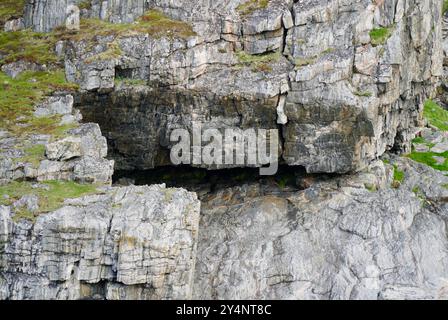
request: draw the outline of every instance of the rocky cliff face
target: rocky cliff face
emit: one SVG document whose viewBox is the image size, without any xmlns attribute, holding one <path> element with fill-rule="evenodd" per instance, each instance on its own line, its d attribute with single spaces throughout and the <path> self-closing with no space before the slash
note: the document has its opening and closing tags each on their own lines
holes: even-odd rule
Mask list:
<svg viewBox="0 0 448 320">
<path fill-rule="evenodd" d="M 192 297 L 192 285 L 195 262 L 200 205 L 195 194 L 189 193 L 184 190 L 167 189 L 163 186 L 105 189 L 103 194 L 67 201 L 64 207 L 54 212 L 41 216 L 34 224 L 27 221 L 14 222 L 11 218 L 10 208 L 0 205 L 1 221 L 0 234 L 1 252 L 0 299 L 73 299 L 96 298 L 119 299 L 187 299 Z"/>
<path fill-rule="evenodd" d="M 55 94 L 34 107 L 33 115 L 37 120 L 55 116 L 64 133 L 18 135 L 20 127 L 0 129 L 0 238 L 0 299 L 255 299 L 409 299 L 448 298 L 447 177 L 440 172 L 407 159 L 385 153 L 411 151 L 411 142 L 423 124 L 423 102 L 433 95 L 442 75 L 442 6 L 439 0 L 344 0 L 268 0 L 196 1 L 136 0 L 130 1 L 28 0 L 24 9 L 23 20 L 11 20 L 4 27 L 11 30 L 25 26 L 52 34 L 55 53 L 65 67 L 66 78 L 79 86 L 78 92 Z M 282 164 L 304 167 L 307 173 L 294 178 L 297 188 L 289 190 L 280 183 L 248 183 L 236 178 L 233 187 L 200 190 L 200 199 L 193 193 L 160 185 L 149 186 L 110 187 L 114 168 L 128 170 L 157 168 L 169 164 L 170 132 L 181 127 L 192 131 L 193 121 L 217 130 L 279 129 Z M 28 70 L 40 71 L 49 68 L 38 62 L 10 61 L 0 56 L 2 71 L 13 80 Z M 80 31 L 62 31 L 70 5 L 78 5 L 82 19 Z M 419 146 L 431 149 L 447 140 L 442 133 L 433 133 L 435 144 Z M 38 145 L 39 157 L 29 156 L 33 145 Z"/>
<path fill-rule="evenodd" d="M 87 50 L 84 41 L 67 43 L 67 78 L 79 83 L 85 92 L 77 104 L 87 119 L 97 122 L 106 129 L 111 155 L 117 160 L 117 168 L 151 168 L 163 164 L 171 130 L 178 128 L 191 128 L 192 119 L 217 129 L 281 128 L 283 160 L 290 165 L 304 165 L 309 172 L 347 172 L 361 170 L 371 161 L 391 149 L 408 151 L 414 128 L 418 126 L 423 102 L 431 94 L 442 68 L 440 1 L 396 1 L 387 3 L 366 1 L 343 2 L 339 1 L 312 2 L 270 1 L 266 7 L 255 10 L 244 9 L 239 2 L 231 2 L 213 9 L 204 4 L 199 12 L 207 11 L 208 25 L 194 15 L 186 17 L 175 8 L 161 4 L 154 7 L 165 9 L 176 18 L 188 19 L 197 35 L 183 39 L 170 39 L 144 35 L 99 38 L 95 50 Z M 115 79 L 140 79 L 150 89 L 126 88 L 115 85 Z M 94 59 L 109 49 L 109 43 L 114 43 L 121 51 L 107 61 Z M 195 8 L 201 3 L 184 1 L 187 7 Z M 150 138 L 144 144 L 139 139 L 142 135 Z M 117 119 L 114 115 L 123 110 L 123 117 Z M 105 95 L 90 94 L 98 91 Z"/>
</svg>

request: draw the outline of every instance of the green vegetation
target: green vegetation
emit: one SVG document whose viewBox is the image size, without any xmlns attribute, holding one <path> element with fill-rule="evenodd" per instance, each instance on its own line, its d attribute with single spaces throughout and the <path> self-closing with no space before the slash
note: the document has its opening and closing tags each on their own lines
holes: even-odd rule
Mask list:
<svg viewBox="0 0 448 320">
<path fill-rule="evenodd" d="M 256 55 L 247 54 L 247 53 L 243 51 L 236 52 L 240 65 L 251 66 L 254 71 L 270 71 L 270 64 L 275 62 L 279 60 L 282 55 L 278 52 L 274 52 Z"/>
<path fill-rule="evenodd" d="M 80 25 L 80 31 L 68 31 L 63 27 L 56 28 L 54 34 L 60 39 L 79 41 L 85 41 L 95 43 L 97 37 L 104 36 L 112 36 L 117 37 L 128 36 L 139 33 L 148 34 L 155 38 L 167 37 L 174 38 L 187 38 L 196 35 L 191 26 L 185 22 L 174 20 L 168 17 L 161 12 L 156 10 L 151 10 L 131 24 L 116 24 L 98 19 L 82 19 Z"/>
<path fill-rule="evenodd" d="M 7 21 L 11 19 L 20 17 L 23 13 L 25 2 L 25 0 L 1 0 L 0 3 L 0 29 L 4 27 L 3 26 Z"/>
<path fill-rule="evenodd" d="M 63 206 L 64 200 L 77 198 L 91 194 L 97 193 L 97 186 L 88 184 L 79 184 L 74 182 L 52 181 L 43 182 L 41 187 L 32 186 L 34 185 L 29 182 L 20 182 L 14 181 L 6 185 L 0 186 L 0 193 L 3 197 L 0 198 L 0 205 L 10 205 L 25 195 L 36 195 L 39 199 L 39 209 L 37 215 L 53 211 L 58 209 Z M 14 220 L 26 219 L 34 221 L 36 217 L 36 215 L 31 213 L 27 210 L 19 210 L 18 214 L 14 215 Z"/>
<path fill-rule="evenodd" d="M 45 71 L 27 71 L 22 73 L 14 79 L 11 78 L 4 73 L 0 71 L 0 127 L 8 130 L 17 135 L 25 135 L 31 133 L 59 134 L 67 128 L 59 125 L 60 117 L 53 117 L 37 118 L 33 116 L 34 107 L 47 96 L 58 91 L 75 91 L 78 86 L 66 82 L 62 64 L 54 52 L 54 46 L 57 40 L 54 34 L 47 34 L 37 33 L 29 30 L 14 32 L 0 32 L 0 65 L 20 61 L 25 61 L 47 66 Z"/>
<path fill-rule="evenodd" d="M 448 112 L 432 100 L 428 100 L 424 105 L 424 116 L 432 126 L 436 127 L 442 131 L 448 131 Z"/>
<path fill-rule="evenodd" d="M 78 8 L 81 10 L 86 9 L 88 10 L 92 8 L 92 0 L 85 0 L 83 1 L 78 4 Z"/>
<path fill-rule="evenodd" d="M 2 72 L 0 72 L 0 127 L 4 128 L 18 135 L 25 135 L 29 133 L 43 133 L 47 134 L 60 133 L 67 128 L 59 126 L 60 117 L 51 117 L 37 118 L 33 116 L 34 106 L 41 101 L 48 95 L 56 91 L 70 91 L 74 90 L 78 87 L 65 81 L 65 75 L 60 69 L 54 71 L 40 72 L 24 72 L 15 79 L 11 78 Z"/>
<path fill-rule="evenodd" d="M 448 171 L 448 152 L 440 153 L 430 152 L 432 151 L 424 152 L 416 152 L 414 148 L 413 151 L 407 156 L 411 159 L 417 162 L 422 163 L 440 171 Z M 424 116 L 428 121 L 431 125 L 437 128 L 442 131 L 448 131 L 448 112 L 432 100 L 428 100 L 424 105 Z M 414 144 L 424 144 L 431 148 L 434 145 L 425 141 L 424 137 L 416 137 L 413 141 Z M 434 157 L 446 158 L 443 163 L 439 163 Z"/>
<path fill-rule="evenodd" d="M 316 61 L 318 57 L 310 57 L 308 58 L 296 58 L 294 62 L 296 69 L 298 68 L 312 64 L 314 64 Z"/>
<path fill-rule="evenodd" d="M 373 46 L 383 45 L 388 39 L 391 36 L 393 27 L 392 26 L 390 27 L 385 27 L 377 28 L 373 29 L 370 33 L 371 42 Z"/>
<path fill-rule="evenodd" d="M 426 142 L 424 138 L 422 137 L 417 137 L 411 141 L 413 142 L 411 143 L 416 144 L 425 144 Z"/>
<path fill-rule="evenodd" d="M 403 181 L 404 181 L 405 175 L 403 171 L 399 170 L 398 166 L 396 165 L 394 165 L 393 183 L 393 187 L 396 188 L 400 187 Z"/>
<path fill-rule="evenodd" d="M 45 146 L 40 144 L 39 144 L 29 147 L 25 148 L 25 154 L 22 158 L 16 159 L 16 162 L 31 163 L 35 168 L 39 165 L 41 161 L 45 159 Z"/>
<path fill-rule="evenodd" d="M 442 11 L 444 15 L 448 10 L 448 0 L 444 0 L 443 4 L 443 8 L 442 10 L 444 11 Z"/>
<path fill-rule="evenodd" d="M 428 202 L 428 201 L 424 193 L 420 188 L 421 187 L 415 186 L 412 190 L 412 191 L 421 202 L 424 203 Z"/>
<path fill-rule="evenodd" d="M 417 162 L 425 164 L 437 170 L 442 171 L 448 171 L 448 152 L 442 153 L 440 154 L 432 152 L 417 152 L 413 151 L 408 157 L 413 160 Z M 435 156 L 442 157 L 446 159 L 444 163 L 440 164 L 434 159 Z"/>
<path fill-rule="evenodd" d="M 59 126 L 59 117 L 34 118 L 33 113 L 35 105 L 43 101 L 45 97 L 57 91 L 70 91 L 77 90 L 77 86 L 66 82 L 61 62 L 54 52 L 54 47 L 57 41 L 66 39 L 87 41 L 89 45 L 94 45 L 98 36 L 106 36 L 111 35 L 120 36 L 144 32 L 156 37 L 162 36 L 177 37 L 188 37 L 194 35 L 192 28 L 186 23 L 170 19 L 157 10 L 151 10 L 132 24 L 114 24 L 99 20 L 92 19 L 82 20 L 80 32 L 68 31 L 62 26 L 53 32 L 44 34 L 26 30 L 15 32 L 0 32 L 0 65 L 18 61 L 25 61 L 47 66 L 45 71 L 30 71 L 20 74 L 16 79 L 12 79 L 4 73 L 0 71 L 0 126 L 16 134 L 23 135 L 31 133 L 60 134 L 68 128 Z M 90 58 L 93 61 L 115 58 L 121 56 L 121 50 L 116 42 L 112 41 L 106 51 Z M 0 8 L 0 17 L 9 17 L 18 12 L 20 2 L 23 9 L 23 1 L 2 1 Z"/>
<path fill-rule="evenodd" d="M 284 189 L 288 186 L 295 186 L 296 182 L 296 180 L 295 176 L 288 173 L 281 173 L 283 174 L 279 174 L 276 178 L 277 185 L 278 185 L 280 189 Z"/>
<path fill-rule="evenodd" d="M 366 91 L 357 91 L 353 93 L 357 96 L 364 97 L 370 97 L 374 94 L 372 92 Z"/>
<path fill-rule="evenodd" d="M 239 13 L 244 16 L 250 15 L 256 11 L 260 10 L 265 9 L 267 8 L 269 4 L 269 0 L 249 0 L 241 4 L 236 8 Z"/>
<path fill-rule="evenodd" d="M 87 63 L 91 63 L 95 61 L 105 61 L 110 60 L 117 59 L 122 55 L 122 51 L 118 43 L 114 42 L 108 44 L 108 49 L 105 51 L 91 57 L 90 57 L 84 61 Z"/>
<path fill-rule="evenodd" d="M 30 30 L 22 30 L 24 31 L 10 32 L 4 32 L 0 33 L 0 52 L 3 57 L 0 61 L 1 64 L 13 62 L 21 60 L 36 63 L 42 65 L 55 64 L 59 61 L 54 53 L 54 46 L 57 41 L 53 34 L 47 34 L 34 32 Z"/>
</svg>

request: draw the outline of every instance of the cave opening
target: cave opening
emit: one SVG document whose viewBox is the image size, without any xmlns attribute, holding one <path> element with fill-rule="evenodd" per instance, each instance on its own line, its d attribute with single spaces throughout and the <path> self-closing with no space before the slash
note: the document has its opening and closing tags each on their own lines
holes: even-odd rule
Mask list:
<svg viewBox="0 0 448 320">
<path fill-rule="evenodd" d="M 183 188 L 189 191 L 196 192 L 200 198 L 206 197 L 207 195 L 227 189 L 233 189 L 246 186 L 256 186 L 261 194 L 280 195 L 292 194 L 308 188 L 317 181 L 322 181 L 334 178 L 336 174 L 308 174 L 303 167 L 297 166 L 280 165 L 277 174 L 270 176 L 263 176 L 259 174 L 259 168 L 237 168 L 214 170 L 210 170 L 188 166 L 169 166 L 159 167 L 148 170 L 116 170 L 113 177 L 113 181 L 114 185 L 143 185 L 164 184 L 168 187 L 179 188 Z"/>
</svg>

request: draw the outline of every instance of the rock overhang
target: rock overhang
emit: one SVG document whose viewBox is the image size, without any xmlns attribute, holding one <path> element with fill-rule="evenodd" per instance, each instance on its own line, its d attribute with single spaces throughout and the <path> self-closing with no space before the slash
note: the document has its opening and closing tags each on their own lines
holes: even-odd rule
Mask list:
<svg viewBox="0 0 448 320">
<path fill-rule="evenodd" d="M 65 46 L 67 78 L 80 84 L 82 91 L 109 95 L 113 97 L 129 93 L 130 100 L 142 97 L 142 101 L 128 103 L 140 106 L 134 115 L 125 107 L 127 119 L 117 126 L 121 132 L 128 124 L 137 131 L 129 132 L 129 136 L 139 132 L 142 116 L 153 126 L 161 112 L 153 112 L 153 105 L 170 112 L 164 114 L 167 120 L 158 131 L 169 131 L 172 127 L 168 118 L 192 118 L 192 113 L 221 130 L 227 127 L 280 128 L 284 161 L 288 164 L 305 166 L 309 172 L 335 172 L 342 173 L 360 170 L 387 150 L 409 150 L 414 128 L 419 126 L 423 102 L 431 95 L 440 75 L 441 37 L 440 23 L 441 7 L 438 1 L 410 1 L 374 2 L 363 0 L 352 2 L 330 1 L 271 1 L 218 1 L 213 4 L 187 1 L 151 3 L 143 1 L 134 1 L 128 8 L 156 9 L 192 25 L 196 35 L 185 39 L 166 37 L 155 38 L 144 34 L 120 37 L 99 37 L 93 51 L 82 42 L 70 41 Z M 159 98 L 153 93 L 144 99 L 138 88 L 121 90 L 116 79 L 121 80 L 136 80 L 163 95 L 167 87 L 178 97 L 161 108 Z M 119 48 L 119 54 L 108 59 L 95 59 L 109 54 L 111 42 Z M 232 101 L 235 112 L 229 113 L 219 109 L 225 100 Z M 148 137 L 147 145 L 162 144 L 158 134 Z M 142 153 L 148 152 L 142 139 L 137 137 L 133 150 L 143 146 Z M 135 166 L 140 169 L 158 165 L 152 160 Z M 182 100 L 195 100 L 190 106 L 178 107 Z M 96 1 L 89 13 L 95 15 Z M 178 98 L 183 94 L 194 98 Z M 82 109 L 86 111 L 90 107 L 83 104 Z M 428 20 L 433 23 L 428 30 Z M 117 10 L 110 4 L 109 10 Z M 221 120 L 214 121 L 212 115 Z M 132 145 L 132 139 L 125 142 Z M 158 158 L 157 154 L 148 157 Z"/>
</svg>

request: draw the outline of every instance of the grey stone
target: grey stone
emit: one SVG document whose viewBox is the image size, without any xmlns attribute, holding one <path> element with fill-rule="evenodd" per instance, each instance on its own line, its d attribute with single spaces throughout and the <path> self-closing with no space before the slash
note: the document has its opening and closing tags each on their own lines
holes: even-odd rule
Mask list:
<svg viewBox="0 0 448 320">
<path fill-rule="evenodd" d="M 25 61 L 19 60 L 21 61 L 17 61 L 2 65 L 1 70 L 5 73 L 12 78 L 16 78 L 21 74 L 26 71 L 41 71 L 46 69 L 45 66 L 42 66 L 32 62 Z"/>
<path fill-rule="evenodd" d="M 30 299 L 81 299 L 85 298 L 132 299 L 191 299 L 200 204 L 195 195 L 181 189 L 166 189 L 163 185 L 149 187 L 131 187 L 110 189 L 105 194 L 68 201 L 64 207 L 56 211 L 39 215 L 34 225 L 25 221 L 13 222 L 8 207 L 0 206 L 0 298 L 17 300 Z"/>
<path fill-rule="evenodd" d="M 16 18 L 18 19 L 13 19 L 6 22 L 4 26 L 4 31 L 7 32 L 14 32 L 22 30 L 26 27 L 25 26 L 23 18 Z"/>
</svg>

